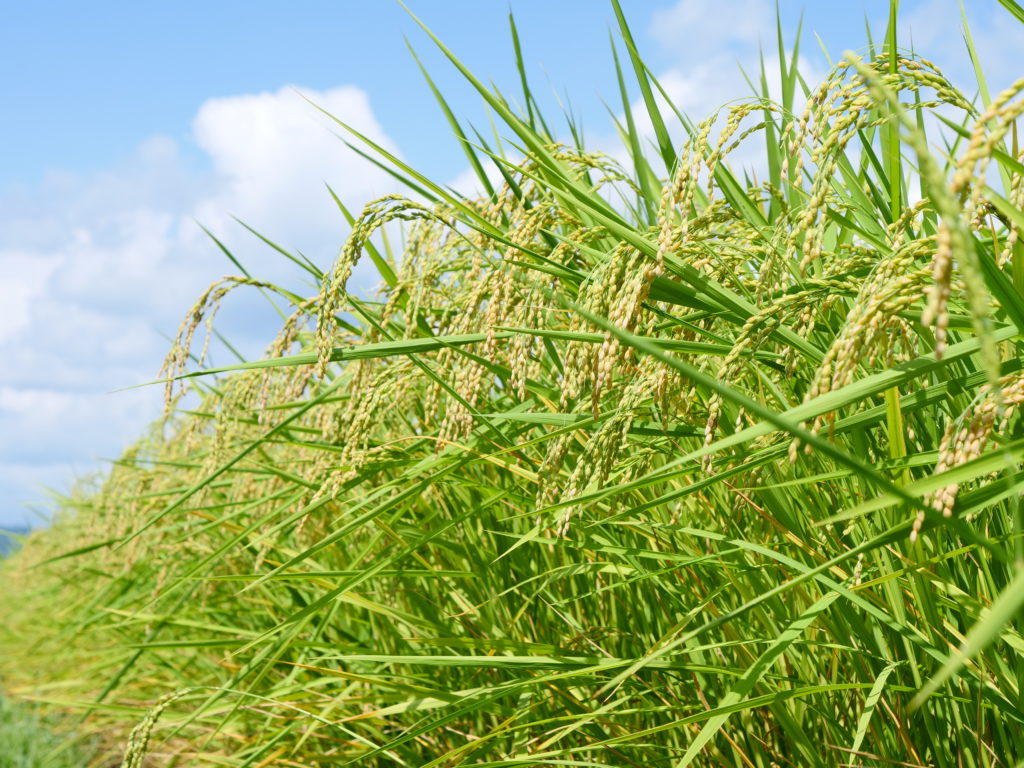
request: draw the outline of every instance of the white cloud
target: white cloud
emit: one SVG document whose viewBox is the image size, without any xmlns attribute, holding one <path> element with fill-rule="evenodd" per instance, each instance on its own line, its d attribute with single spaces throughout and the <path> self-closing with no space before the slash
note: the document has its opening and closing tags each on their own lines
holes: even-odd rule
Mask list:
<svg viewBox="0 0 1024 768">
<path fill-rule="evenodd" d="M 37 497 L 40 483 L 65 489 L 74 474 L 93 470 L 96 457 L 116 457 L 159 413 L 162 393 L 157 387 L 113 392 L 153 379 L 182 316 L 208 283 L 238 271 L 198 229 L 196 218 L 221 238 L 255 276 L 272 278 L 302 293 L 312 289 L 300 282 L 301 272 L 232 221 L 233 214 L 285 247 L 300 249 L 324 267 L 330 264 L 348 228 L 324 187 L 325 180 L 357 212 L 368 199 L 394 189 L 392 179 L 344 146 L 332 132 L 330 121 L 302 99 L 293 87 L 274 92 L 210 99 L 198 109 L 193 126 L 194 138 L 210 167 L 197 170 L 175 140 L 159 135 L 144 142 L 117 167 L 87 176 L 52 171 L 38 186 L 0 191 L 0 415 L 0 526 L 27 520 L 21 506 Z M 252 292 L 229 299 L 222 325 L 229 338 L 251 354 L 258 354 L 276 331 L 278 320 L 260 296 Z M 366 94 L 353 86 L 305 92 L 309 99 L 390 150 L 396 149 L 377 122 Z"/>
<path fill-rule="evenodd" d="M 358 206 L 392 188 L 389 178 L 343 145 L 336 134 L 344 134 L 343 129 L 304 100 L 294 88 L 286 87 L 276 92 L 208 100 L 200 107 L 193 125 L 197 143 L 211 157 L 218 179 L 218 191 L 197 208 L 197 217 L 207 225 L 227 225 L 231 214 L 304 250 L 322 247 L 327 240 L 333 247 L 344 227 L 343 219 L 324 187 L 324 182 Z M 305 95 L 318 106 L 394 153 L 396 148 L 375 120 L 366 92 L 350 85 L 321 92 L 309 92 Z"/>
<path fill-rule="evenodd" d="M 678 51 L 681 56 L 695 63 L 712 55 L 719 55 L 725 47 L 745 51 L 758 42 L 759 35 L 772 28 L 774 8 L 767 0 L 733 0 L 726 5 L 722 0 L 681 0 L 672 6 L 654 12 L 650 29 L 652 36 L 668 50 Z"/>
<path fill-rule="evenodd" d="M 0 254 L 0 274 L 4 275 L 4 300 L 0 307 L 0 344 L 16 338 L 27 330 L 31 323 L 32 307 L 43 296 L 47 283 L 59 264 L 59 259 L 55 257 L 39 257 L 29 253 L 10 252 Z"/>
<path fill-rule="evenodd" d="M 912 44 L 917 53 L 935 62 L 949 79 L 969 97 L 977 90 L 977 83 L 967 49 L 961 23 L 959 0 L 924 0 L 902 15 L 902 23 L 897 30 L 904 46 Z M 993 97 L 1022 75 L 1020 64 L 1020 54 L 1022 42 L 1021 27 L 1008 12 L 997 6 L 994 0 L 978 0 L 964 4 L 971 35 L 990 93 Z"/>
<path fill-rule="evenodd" d="M 775 4 L 769 0 L 679 0 L 674 4 L 653 14 L 648 33 L 659 43 L 670 64 L 657 75 L 674 106 L 697 123 L 729 100 L 751 96 L 751 88 L 741 73 L 741 67 L 751 79 L 759 77 L 758 45 L 765 45 L 769 89 L 773 99 L 779 96 L 779 76 L 774 53 Z M 959 0 L 923 0 L 907 4 L 900 13 L 899 39 L 901 47 L 913 47 L 917 53 L 937 63 L 953 83 L 970 98 L 977 90 L 973 66 L 968 55 L 961 23 Z M 993 0 L 978 0 L 965 5 L 972 36 L 992 97 L 1020 77 L 1020 26 Z M 808 32 L 804 32 L 804 52 L 797 64 L 807 83 L 813 87 L 827 75 L 827 64 Z M 648 136 L 654 135 L 642 100 L 633 105 L 639 128 Z M 743 167 L 757 162 L 760 148 L 744 152 L 741 146 L 731 161 Z M 884 10 L 873 15 L 870 25 L 877 31 L 884 30 L 886 22 Z M 856 48 L 864 34 L 854 29 L 854 36 L 840 41 L 846 47 Z M 802 99 L 793 108 L 802 109 Z M 755 167 L 759 177 L 764 170 Z"/>
<path fill-rule="evenodd" d="M 485 189 L 475 169 L 468 165 L 446 184 L 447 186 L 464 196 L 471 198 L 481 197 L 486 194 Z M 480 160 L 485 174 L 492 187 L 496 190 L 500 190 L 506 182 L 496 163 L 491 158 L 481 155 Z M 504 161 L 514 168 L 522 162 L 522 156 L 516 153 L 505 152 Z"/>
<path fill-rule="evenodd" d="M 766 32 L 765 55 L 769 64 L 766 73 L 770 96 L 777 101 L 781 98 L 781 76 L 775 63 L 774 4 L 765 0 L 680 0 L 673 5 L 653 13 L 649 33 L 661 46 L 668 65 L 656 74 L 667 100 L 657 93 L 656 98 L 676 148 L 681 149 L 687 137 L 674 115 L 673 108 L 696 124 L 734 102 L 749 100 L 754 94 L 747 78 L 758 84 L 760 75 L 759 43 Z M 759 179 L 767 173 L 761 134 L 756 134 L 729 155 L 732 166 L 753 170 Z M 825 76 L 824 64 L 801 54 L 796 65 L 809 84 L 816 83 Z M 631 105 L 638 131 L 653 142 L 654 132 L 644 101 L 640 97 Z M 607 137 L 602 148 L 625 165 L 630 164 L 627 151 L 618 140 Z M 711 134 L 711 141 L 715 142 L 725 117 L 724 112 Z M 747 119 L 742 126 L 752 125 L 760 118 L 759 114 Z M 801 110 L 804 104 L 799 97 L 793 109 Z M 793 52 L 787 51 L 787 62 Z"/>
<path fill-rule="evenodd" d="M 741 66 L 750 76 L 757 72 L 757 46 L 759 35 L 771 26 L 772 10 L 767 0 L 737 0 L 729 5 L 728 12 L 723 13 L 721 0 L 680 0 L 673 5 L 654 14 L 650 28 L 651 36 L 661 44 L 672 64 L 658 75 L 659 82 L 675 108 L 697 124 L 728 101 L 752 96 L 749 86 L 743 78 Z M 642 100 L 632 105 L 639 127 L 646 132 L 653 131 Z M 672 111 L 663 106 L 662 112 L 670 115 Z"/>
</svg>

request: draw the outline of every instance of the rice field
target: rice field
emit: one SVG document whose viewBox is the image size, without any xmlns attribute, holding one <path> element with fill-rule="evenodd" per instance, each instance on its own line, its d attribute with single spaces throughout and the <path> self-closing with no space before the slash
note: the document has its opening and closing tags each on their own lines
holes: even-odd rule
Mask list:
<svg viewBox="0 0 1024 768">
<path fill-rule="evenodd" d="M 167 416 L 114 464 L 102 485 L 69 496 L 60 519 L 0 565 L 0 676 L 9 695 L 76 717 L 79 737 L 99 742 L 92 766 L 743 766 L 919 766 L 983 768 L 1024 765 L 1024 505 L 1024 370 L 1024 153 L 1017 142 L 1024 81 L 991 93 L 979 66 L 975 93 L 964 94 L 942 75 L 940 52 L 914 51 L 896 35 L 897 3 L 877 40 L 856 39 L 822 83 L 807 83 L 798 72 L 799 38 L 775 29 L 782 52 L 716 115 L 678 113 L 637 50 L 624 13 L 614 0 L 618 152 L 590 152 L 572 115 L 544 115 L 524 74 L 520 93 L 499 93 L 476 76 L 424 25 L 425 32 L 487 104 L 497 126 L 492 137 L 463 124 L 433 88 L 481 191 L 469 197 L 432 180 L 338 120 L 352 145 L 389 170 L 408 190 L 350 210 L 334 197 L 351 230 L 333 265 L 320 265 L 267 241 L 318 286 L 306 296 L 243 273 L 214 284 L 187 313 L 163 369 Z M 203 362 L 217 308 L 232 290 L 262 290 L 287 318 L 261 360 L 213 369 Z M 349 292 L 353 270 L 371 264 L 380 277 L 377 295 Z M 1024 23 L 1024 8 L 1004 0 L 1006 24 Z"/>
</svg>

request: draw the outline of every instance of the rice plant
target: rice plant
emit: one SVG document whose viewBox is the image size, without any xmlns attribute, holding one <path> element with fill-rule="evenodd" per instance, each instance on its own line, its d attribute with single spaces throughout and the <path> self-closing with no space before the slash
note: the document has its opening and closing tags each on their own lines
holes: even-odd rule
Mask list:
<svg viewBox="0 0 1024 768">
<path fill-rule="evenodd" d="M 959 92 L 936 65 L 897 41 L 895 1 L 883 39 L 843 58 L 821 84 L 806 83 L 797 70 L 798 43 L 777 62 L 781 96 L 771 99 L 765 62 L 754 93 L 697 122 L 674 109 L 639 53 L 616 2 L 620 158 L 587 151 L 578 126 L 544 117 L 525 77 L 514 98 L 485 85 L 424 25 L 425 32 L 486 102 L 500 129 L 489 139 L 461 124 L 439 93 L 438 100 L 480 181 L 481 196 L 470 198 L 433 181 L 338 121 L 354 146 L 405 183 L 409 194 L 373 200 L 358 214 L 337 203 L 352 232 L 328 269 L 270 243 L 320 287 L 309 296 L 243 275 L 217 283 L 188 311 L 164 370 L 168 416 L 114 465 L 101 488 L 68 498 L 64 517 L 2 566 L 8 624 L 0 630 L 0 667 L 17 693 L 75 713 L 124 766 L 780 766 L 1014 766 L 1024 762 L 1022 460 L 1024 285 L 1024 162 L 1015 127 L 1024 107 L 1024 79 L 992 95 L 978 69 L 977 98 Z M 259 361 L 211 369 L 197 340 L 229 291 L 257 287 L 291 309 L 280 333 Z M 380 272 L 381 292 L 369 298 L 347 290 L 355 266 L 364 261 Z M 760 171 L 729 162 L 740 146 L 760 156 Z M 629 88 L 638 90 L 644 115 L 634 114 Z"/>
</svg>

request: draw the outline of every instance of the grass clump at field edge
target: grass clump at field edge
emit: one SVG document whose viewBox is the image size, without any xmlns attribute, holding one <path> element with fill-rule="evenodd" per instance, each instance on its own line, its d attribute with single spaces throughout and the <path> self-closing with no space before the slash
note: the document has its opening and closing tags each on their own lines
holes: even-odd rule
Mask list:
<svg viewBox="0 0 1024 768">
<path fill-rule="evenodd" d="M 15 704 L 0 696 L 0 768 L 82 768 L 89 765 L 84 748 L 78 748 L 69 743 L 65 733 L 56 724 L 43 720 L 35 710 Z"/>
<path fill-rule="evenodd" d="M 768 74 L 760 73 L 759 94 L 697 124 L 666 106 L 616 4 L 624 164 L 558 139 L 524 81 L 519 106 L 481 82 L 438 42 L 503 125 L 504 140 L 471 135 L 444 106 L 484 192 L 471 200 L 433 182 L 356 134 L 352 139 L 409 185 L 412 197 L 388 196 L 347 217 L 353 231 L 329 270 L 286 252 L 321 287 L 311 298 L 243 276 L 214 285 L 188 314 L 166 368 L 203 397 L 118 460 L 101 491 L 75 498 L 61 523 L 35 535 L 3 569 L 4 598 L 16 592 L 22 608 L 0 632 L 0 669 L 60 708 L 85 709 L 92 727 L 113 733 L 111 756 L 130 740 L 125 765 L 272 765 L 448 766 L 577 765 L 833 766 L 844 765 L 1012 766 L 1024 758 L 1021 495 L 1024 296 L 1024 163 L 1015 128 L 1024 106 L 1024 80 L 1002 93 L 968 98 L 895 37 L 895 3 L 886 35 L 817 84 L 804 84 L 792 58 L 779 57 L 780 100 L 768 99 Z M 230 290 L 256 285 L 292 307 L 264 362 L 186 374 L 194 333 Z M 345 290 L 359 259 L 375 263 L 384 287 L 373 301 Z M 758 147 L 765 175 L 759 179 L 728 162 L 735 149 Z M 393 252 L 380 230 L 402 226 L 402 247 Z M 646 114 L 632 113 L 629 77 Z"/>
</svg>

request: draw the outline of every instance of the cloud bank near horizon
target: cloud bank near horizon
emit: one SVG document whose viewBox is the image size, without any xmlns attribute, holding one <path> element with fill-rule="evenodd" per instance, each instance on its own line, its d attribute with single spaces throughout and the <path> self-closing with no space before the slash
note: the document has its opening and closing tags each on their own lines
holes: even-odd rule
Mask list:
<svg viewBox="0 0 1024 768">
<path fill-rule="evenodd" d="M 208 162 L 198 169 L 178 142 L 164 135 L 148 138 L 119 166 L 87 177 L 52 171 L 37 188 L 11 188 L 0 194 L 0 263 L 5 299 L 0 308 L 0 451 L 0 526 L 34 522 L 21 503 L 38 498 L 40 485 L 64 489 L 72 478 L 96 470 L 96 459 L 117 457 L 158 413 L 162 393 L 155 387 L 117 391 L 153 379 L 182 317 L 207 284 L 237 271 L 195 222 L 200 222 L 223 241 L 252 273 L 311 293 L 296 269 L 236 223 L 235 216 L 285 247 L 300 250 L 319 264 L 329 265 L 348 228 L 324 186 L 327 182 L 357 211 L 365 201 L 393 189 L 394 180 L 347 148 L 335 134 L 341 131 L 298 93 L 394 152 L 398 150 L 374 117 L 368 94 L 352 85 L 320 91 L 284 87 L 276 91 L 211 99 L 199 106 L 191 127 L 195 143 Z M 229 298 L 222 327 L 234 344 L 256 355 L 276 332 L 275 314 L 258 296 Z"/>
</svg>

